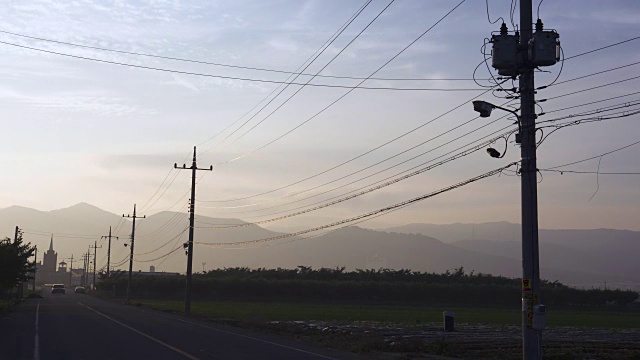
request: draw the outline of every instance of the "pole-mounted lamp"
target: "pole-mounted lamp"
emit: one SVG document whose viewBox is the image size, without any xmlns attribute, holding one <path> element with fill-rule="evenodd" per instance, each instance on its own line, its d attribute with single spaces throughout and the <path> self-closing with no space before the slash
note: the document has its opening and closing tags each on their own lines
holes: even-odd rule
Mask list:
<svg viewBox="0 0 640 360">
<path fill-rule="evenodd" d="M 490 116 L 493 109 L 499 109 L 508 112 L 512 114 L 516 117 L 519 130 L 521 129 L 521 125 L 520 116 L 514 111 L 510 109 L 498 106 L 485 101 L 477 100 L 473 102 L 474 110 L 478 112 L 481 117 L 485 118 Z M 488 148 L 487 152 L 491 157 L 496 158 L 501 158 L 505 156 L 506 150 L 502 154 L 497 150 L 493 148 Z M 520 143 L 520 134 L 516 134 L 516 143 Z"/>
</svg>

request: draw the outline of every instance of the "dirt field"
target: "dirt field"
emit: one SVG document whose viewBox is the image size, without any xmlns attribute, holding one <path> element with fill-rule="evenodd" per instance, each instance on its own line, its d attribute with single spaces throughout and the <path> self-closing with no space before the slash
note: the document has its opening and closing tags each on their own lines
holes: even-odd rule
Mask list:
<svg viewBox="0 0 640 360">
<path fill-rule="evenodd" d="M 521 359 L 521 327 L 511 325 L 494 325 L 456 324 L 456 332 L 443 332 L 442 324 L 432 323 L 413 325 L 394 325 L 364 322 L 341 323 L 329 322 L 297 321 L 299 322 L 270 322 L 276 329 L 306 337 L 310 337 L 327 345 L 350 349 L 356 352 L 367 352 L 384 353 L 402 354 L 402 358 L 421 358 L 429 354 L 464 359 Z M 571 360 L 586 359 L 620 360 L 625 359 L 640 359 L 640 329 L 608 329 L 565 327 L 552 327 L 544 331 L 543 344 L 545 359 Z"/>
</svg>

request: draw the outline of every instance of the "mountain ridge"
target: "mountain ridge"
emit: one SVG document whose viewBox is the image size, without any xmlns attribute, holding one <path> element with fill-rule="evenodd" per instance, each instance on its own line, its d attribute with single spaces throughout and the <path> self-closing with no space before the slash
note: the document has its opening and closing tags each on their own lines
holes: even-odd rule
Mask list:
<svg viewBox="0 0 640 360">
<path fill-rule="evenodd" d="M 300 266 L 325 267 L 345 267 L 351 269 L 408 268 L 418 271 L 431 271 L 440 272 L 462 267 L 470 271 L 517 277 L 521 274 L 520 225 L 503 221 L 475 224 L 460 223 L 441 225 L 415 223 L 383 230 L 374 230 L 351 226 L 337 229 L 328 233 L 310 238 L 288 237 L 274 241 L 261 241 L 285 234 L 253 225 L 224 229 L 222 225 L 248 225 L 244 220 L 230 218 L 217 218 L 195 215 L 195 237 L 194 264 L 201 264 L 203 269 L 244 266 L 248 267 L 293 268 Z M 541 273 L 544 278 L 582 286 L 596 286 L 605 281 L 611 284 L 640 284 L 640 267 L 636 258 L 640 250 L 640 232 L 613 229 L 575 230 L 550 230 L 540 229 Z M 16 224 L 24 230 L 26 240 L 43 249 L 48 248 L 50 237 L 54 233 L 54 248 L 59 254 L 58 261 L 66 260 L 72 255 L 78 259 L 92 244 L 103 245 L 96 258 L 99 267 L 106 263 L 106 247 L 101 237 L 107 235 L 110 227 L 116 240 L 112 241 L 112 264 L 125 263 L 128 258 L 128 249 L 121 245 L 128 242 L 131 229 L 131 221 L 87 203 L 80 203 L 66 208 L 49 211 L 43 211 L 17 206 L 0 209 L 0 231 L 11 238 Z M 145 270 L 152 265 L 159 271 L 185 271 L 185 259 L 181 244 L 187 241 L 188 213 L 161 211 L 136 222 L 134 270 Z M 425 228 L 433 233 L 420 234 Z"/>
</svg>

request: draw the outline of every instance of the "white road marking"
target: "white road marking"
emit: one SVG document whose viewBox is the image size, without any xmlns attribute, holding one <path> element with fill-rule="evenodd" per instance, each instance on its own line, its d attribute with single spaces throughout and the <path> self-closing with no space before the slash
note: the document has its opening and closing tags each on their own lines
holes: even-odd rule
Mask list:
<svg viewBox="0 0 640 360">
<path fill-rule="evenodd" d="M 162 341 L 158 339 L 140 331 L 125 324 L 119 321 L 114 319 L 107 315 L 80 302 L 76 302 L 80 305 L 108 319 L 124 327 L 145 337 L 155 342 L 176 352 L 192 360 L 199 360 L 198 358 L 191 355 Z"/>
<path fill-rule="evenodd" d="M 35 329 L 34 350 L 34 354 L 33 359 L 35 360 L 39 360 L 39 307 L 40 301 L 38 301 L 36 309 L 35 325 Z"/>
<path fill-rule="evenodd" d="M 309 351 L 303 350 L 298 348 L 292 347 L 269 341 L 254 337 L 233 332 L 194 322 L 189 321 L 175 317 L 168 316 L 163 314 L 156 314 L 159 316 L 187 323 L 214 330 L 216 331 L 241 337 L 268 344 L 279 347 L 288 349 L 326 359 L 335 360 L 339 360 L 339 359 L 316 353 Z"/>
</svg>

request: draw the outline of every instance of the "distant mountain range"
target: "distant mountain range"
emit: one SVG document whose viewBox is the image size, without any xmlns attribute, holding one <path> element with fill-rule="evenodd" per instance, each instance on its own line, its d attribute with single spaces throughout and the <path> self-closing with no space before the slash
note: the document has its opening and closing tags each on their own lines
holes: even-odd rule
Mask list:
<svg viewBox="0 0 640 360">
<path fill-rule="evenodd" d="M 210 246 L 195 244 L 194 271 L 214 268 L 244 266 L 254 268 L 293 268 L 301 265 L 315 267 L 345 267 L 349 269 L 375 269 L 384 268 L 442 272 L 461 267 L 471 271 L 516 277 L 521 275 L 520 225 L 504 222 L 476 224 L 413 224 L 381 230 L 372 230 L 355 227 L 346 227 L 317 237 L 304 239 L 293 237 L 247 245 Z M 541 277 L 583 287 L 604 287 L 605 280 L 612 287 L 640 289 L 640 232 L 606 229 L 588 230 L 540 230 Z M 54 232 L 54 248 L 58 253 L 58 261 L 67 260 L 73 254 L 76 260 L 95 242 L 99 245 L 97 260 L 99 269 L 106 264 L 107 242 L 100 237 L 107 235 L 110 227 L 119 239 L 112 242 L 112 264 L 122 263 L 119 268 L 126 269 L 128 249 L 123 246 L 131 232 L 131 221 L 85 203 L 81 203 L 68 208 L 51 211 L 42 211 L 16 206 L 0 209 L 0 235 L 11 237 L 15 226 L 19 225 L 25 232 L 25 239 L 37 245 L 40 252 L 48 248 L 50 235 Z M 134 270 L 147 270 L 152 264 L 159 271 L 184 271 L 186 260 L 181 244 L 187 240 L 188 213 L 162 212 L 137 221 Z M 248 224 L 238 219 L 221 219 L 196 216 L 195 242 L 200 243 L 230 243 L 271 238 L 282 234 L 256 226 L 245 226 L 228 229 L 219 229 L 224 226 Z M 163 256 L 173 250 L 170 256 Z"/>
<path fill-rule="evenodd" d="M 579 273 L 592 273 L 587 279 L 581 276 L 575 277 L 555 276 L 567 282 L 589 286 L 594 285 L 604 286 L 604 281 L 618 283 L 628 281 L 635 282 L 632 286 L 640 288 L 640 232 L 626 230 L 604 229 L 573 230 L 569 229 L 557 230 L 539 229 L 540 264 L 542 276 L 549 275 L 548 269 L 562 269 Z M 432 236 L 463 249 L 472 250 L 513 259 L 521 259 L 521 240 L 520 225 L 506 222 L 492 222 L 494 223 L 437 225 L 431 224 L 412 224 L 386 229 L 393 232 L 421 234 Z M 625 283 L 619 285 L 625 288 Z"/>
</svg>

